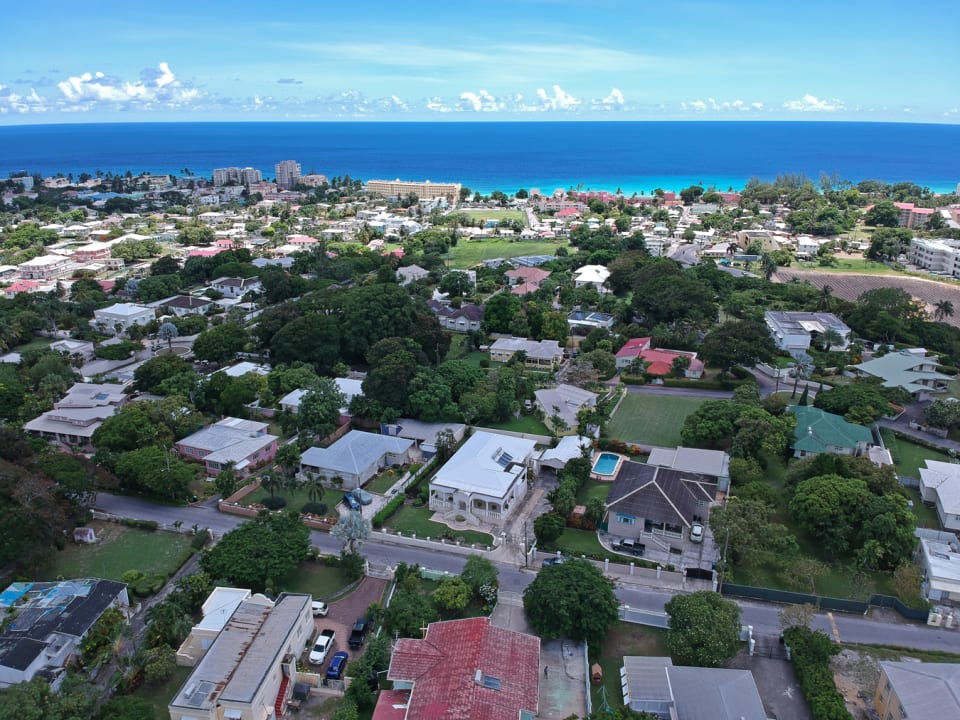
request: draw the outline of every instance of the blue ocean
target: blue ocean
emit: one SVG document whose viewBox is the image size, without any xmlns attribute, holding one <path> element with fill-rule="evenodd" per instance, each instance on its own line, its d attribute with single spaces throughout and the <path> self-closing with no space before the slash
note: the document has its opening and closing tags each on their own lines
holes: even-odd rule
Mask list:
<svg viewBox="0 0 960 720">
<path fill-rule="evenodd" d="M 395 179 L 457 182 L 484 193 L 536 188 L 544 192 L 573 188 L 644 193 L 657 188 L 677 190 L 691 184 L 739 189 L 753 176 L 769 181 L 781 173 L 804 174 L 816 182 L 823 173 L 844 180 L 912 181 L 938 192 L 953 192 L 960 181 L 960 125 L 815 122 L 467 122 L 417 123 L 326 122 L 74 124 L 0 127 L 0 175 L 24 170 L 42 175 L 90 172 L 179 173 L 184 169 L 209 177 L 216 167 L 253 166 L 272 178 L 277 160 L 299 160 L 304 171 L 363 179 Z"/>
</svg>

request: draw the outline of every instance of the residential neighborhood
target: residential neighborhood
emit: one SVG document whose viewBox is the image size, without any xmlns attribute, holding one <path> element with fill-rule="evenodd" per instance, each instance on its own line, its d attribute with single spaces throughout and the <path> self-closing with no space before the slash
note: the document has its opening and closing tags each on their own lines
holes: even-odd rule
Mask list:
<svg viewBox="0 0 960 720">
<path fill-rule="evenodd" d="M 0 301 L 0 458 L 4 515 L 0 699 L 28 690 L 79 699 L 86 678 L 104 690 L 110 713 L 130 702 L 159 718 L 373 717 L 383 720 L 478 717 L 746 718 L 812 718 L 823 696 L 840 717 L 934 717 L 913 682 L 944 704 L 960 678 L 950 667 L 960 627 L 960 464 L 960 321 L 942 275 L 935 295 L 914 294 L 911 283 L 958 230 L 960 202 L 915 188 L 863 183 L 843 201 L 798 177 L 751 184 L 737 192 L 697 186 L 636 196 L 578 189 L 481 194 L 458 183 L 330 177 L 283 159 L 268 173 L 238 164 L 212 173 L 5 182 L 0 243 L 4 296 Z M 891 284 L 855 292 L 851 280 L 864 267 Z M 831 228 L 808 221 L 815 208 L 838 210 Z M 909 634 L 906 642 L 885 641 L 887 626 Z M 871 671 L 854 677 L 852 655 Z"/>
</svg>

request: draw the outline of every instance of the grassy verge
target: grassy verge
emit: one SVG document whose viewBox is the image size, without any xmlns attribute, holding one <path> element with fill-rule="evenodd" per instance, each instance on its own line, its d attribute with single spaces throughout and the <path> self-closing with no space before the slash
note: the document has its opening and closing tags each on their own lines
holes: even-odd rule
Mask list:
<svg viewBox="0 0 960 720">
<path fill-rule="evenodd" d="M 139 570 L 149 575 L 172 575 L 192 554 L 189 536 L 160 531 L 153 532 L 135 529 L 111 523 L 95 522 L 89 524 L 95 529 L 99 542 L 92 545 L 82 545 L 68 544 L 38 576 L 37 580 L 54 580 L 58 578 L 77 578 L 92 577 L 120 581 L 125 572 L 132 569 Z"/>
<path fill-rule="evenodd" d="M 634 394 L 628 393 L 623 399 L 616 413 L 611 419 L 609 426 L 609 433 L 611 438 L 626 442 L 669 447 L 675 447 L 681 444 L 680 434 L 685 418 L 699 408 L 707 400 L 699 398 Z"/>
<path fill-rule="evenodd" d="M 669 655 L 666 649 L 666 630 L 632 623 L 620 622 L 613 626 L 601 646 L 599 657 L 590 657 L 591 663 L 599 663 L 602 669 L 603 679 L 601 685 L 591 687 L 593 707 L 597 708 L 601 706 L 604 694 L 607 704 L 614 709 L 624 706 L 620 682 L 620 669 L 623 664 L 623 656 L 639 656 L 664 657 Z"/>
<path fill-rule="evenodd" d="M 446 532 L 453 532 L 455 538 L 463 538 L 463 543 L 467 545 L 475 544 L 485 546 L 493 545 L 493 538 L 490 534 L 471 530 L 453 530 L 443 523 L 435 522 L 430 519 L 433 514 L 427 507 L 415 507 L 411 505 L 404 505 L 390 519 L 384 526 L 407 535 L 415 532 L 418 538 L 428 537 L 439 538 Z"/>
</svg>

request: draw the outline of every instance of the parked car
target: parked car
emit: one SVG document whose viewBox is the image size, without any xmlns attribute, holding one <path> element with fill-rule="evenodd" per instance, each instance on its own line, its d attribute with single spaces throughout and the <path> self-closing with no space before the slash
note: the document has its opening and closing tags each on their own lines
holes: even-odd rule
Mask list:
<svg viewBox="0 0 960 720">
<path fill-rule="evenodd" d="M 372 503 L 373 499 L 372 495 L 368 492 L 360 488 L 358 488 L 351 491 L 351 494 L 359 501 L 361 505 L 369 505 Z"/>
<path fill-rule="evenodd" d="M 360 648 L 365 640 L 369 624 L 366 618 L 361 617 L 356 620 L 350 635 L 348 642 L 348 646 L 352 649 L 356 649 Z"/>
<path fill-rule="evenodd" d="M 328 669 L 326 672 L 326 679 L 341 679 L 349 657 L 347 652 L 343 651 L 339 651 L 332 656 Z"/>
<path fill-rule="evenodd" d="M 696 543 L 702 542 L 704 537 L 704 524 L 695 521 L 691 526 L 690 533 L 690 541 Z"/>
<path fill-rule="evenodd" d="M 352 510 L 357 511 L 361 511 L 361 504 L 353 494 L 348 492 L 343 497 L 343 502 Z"/>
<path fill-rule="evenodd" d="M 645 544 L 643 544 L 631 539 L 624 539 L 614 546 L 614 550 L 625 553 L 628 553 L 640 557 L 642 557 L 645 551 Z"/>
<path fill-rule="evenodd" d="M 308 658 L 309 663 L 315 665 L 322 665 L 328 655 L 334 644 L 335 638 L 335 631 L 331 629 L 327 628 L 320 631 L 315 640 L 313 647 L 310 652 Z"/>
<path fill-rule="evenodd" d="M 566 557 L 561 555 L 556 556 L 551 558 L 544 558 L 542 563 L 543 567 L 562 564 L 566 561 Z"/>
<path fill-rule="evenodd" d="M 328 613 L 329 609 L 326 603 L 322 601 L 316 600 L 312 602 L 312 612 L 313 616 L 318 617 L 325 617 Z"/>
</svg>

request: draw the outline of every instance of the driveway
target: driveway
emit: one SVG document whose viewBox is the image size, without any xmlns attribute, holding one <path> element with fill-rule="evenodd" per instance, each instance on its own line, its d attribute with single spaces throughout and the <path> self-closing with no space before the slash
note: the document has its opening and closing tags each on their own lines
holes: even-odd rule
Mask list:
<svg viewBox="0 0 960 720">
<path fill-rule="evenodd" d="M 367 609 L 371 604 L 381 602 L 388 582 L 380 578 L 364 577 L 355 590 L 340 599 L 328 602 L 329 612 L 327 616 L 315 618 L 315 632 L 310 641 L 312 646 L 313 640 L 320 629 L 332 628 L 336 634 L 334 645 L 329 654 L 326 662 L 322 666 L 307 665 L 315 672 L 320 672 L 333 653 L 342 650 L 351 654 L 351 659 L 358 652 L 348 649 L 348 639 L 356 619 L 365 615 Z M 303 653 L 303 660 L 305 664 L 309 651 L 309 646 Z"/>
</svg>

